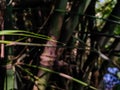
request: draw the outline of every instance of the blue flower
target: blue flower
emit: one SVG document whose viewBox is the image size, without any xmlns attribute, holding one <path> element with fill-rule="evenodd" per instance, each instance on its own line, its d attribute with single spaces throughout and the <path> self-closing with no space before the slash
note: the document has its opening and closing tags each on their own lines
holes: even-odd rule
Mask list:
<svg viewBox="0 0 120 90">
<path fill-rule="evenodd" d="M 103 80 L 105 84 L 105 88 L 110 89 L 112 89 L 116 84 L 120 84 L 120 80 L 118 78 L 116 74 L 117 74 L 118 71 L 119 73 L 119 69 L 115 67 L 108 67 L 107 71 L 109 72 L 107 73 L 103 76 Z"/>
<path fill-rule="evenodd" d="M 114 75 L 120 70 L 118 68 L 114 67 L 108 67 L 108 69 L 107 69 L 109 73 L 114 74 Z"/>
</svg>

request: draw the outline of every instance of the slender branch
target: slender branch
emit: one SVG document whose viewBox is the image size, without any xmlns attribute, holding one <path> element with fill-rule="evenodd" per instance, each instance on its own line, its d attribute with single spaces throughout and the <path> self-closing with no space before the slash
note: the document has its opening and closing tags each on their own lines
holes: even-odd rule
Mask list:
<svg viewBox="0 0 120 90">
<path fill-rule="evenodd" d="M 3 11 L 1 9 L 0 14 L 0 28 L 3 32 L 4 28 L 4 20 L 3 15 Z M 4 44 L 2 43 L 1 46 L 1 53 L 0 57 L 3 58 L 4 58 Z M 4 40 L 4 35 L 2 35 L 1 38 L 2 41 Z"/>
<path fill-rule="evenodd" d="M 98 89 L 94 87 L 89 85 L 89 84 L 86 83 L 75 78 L 66 74 L 54 71 L 50 69 L 46 68 L 40 67 L 33 65 L 23 64 L 30 67 L 37 68 L 39 69 L 47 72 L 56 74 L 61 76 L 62 77 L 66 78 L 67 79 L 72 80 L 78 83 L 84 85 L 82 86 L 87 86 L 94 90 L 96 90 Z"/>
</svg>

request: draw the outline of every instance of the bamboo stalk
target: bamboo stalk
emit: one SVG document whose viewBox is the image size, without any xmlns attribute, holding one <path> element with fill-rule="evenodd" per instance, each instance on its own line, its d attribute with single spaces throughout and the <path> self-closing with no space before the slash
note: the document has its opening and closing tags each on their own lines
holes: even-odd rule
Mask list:
<svg viewBox="0 0 120 90">
<path fill-rule="evenodd" d="M 41 61 L 40 62 L 41 66 L 49 68 L 52 68 L 54 62 L 57 56 L 56 57 L 56 52 L 57 42 L 54 42 L 50 40 L 48 40 L 46 44 L 47 45 L 56 46 L 54 47 L 45 47 L 43 51 L 43 52 L 40 57 Z M 60 35 L 61 27 L 62 29 L 63 20 L 65 12 L 63 13 L 64 12 L 59 12 L 55 11 L 54 13 L 51 21 L 49 34 L 52 40 L 57 41 Z M 55 4 L 56 4 L 55 7 L 55 9 L 65 10 L 66 9 L 67 1 L 68 0 L 57 0 Z M 45 74 L 42 78 L 42 82 L 40 81 L 36 81 L 41 84 L 39 85 L 38 86 L 41 90 L 45 90 L 47 82 L 49 78 L 49 75 L 51 74 Z M 44 75 L 42 74 L 46 72 L 47 71 L 43 71 L 39 70 L 38 75 L 39 76 Z M 34 84 L 33 89 L 34 90 L 38 90 L 38 89 Z"/>
</svg>

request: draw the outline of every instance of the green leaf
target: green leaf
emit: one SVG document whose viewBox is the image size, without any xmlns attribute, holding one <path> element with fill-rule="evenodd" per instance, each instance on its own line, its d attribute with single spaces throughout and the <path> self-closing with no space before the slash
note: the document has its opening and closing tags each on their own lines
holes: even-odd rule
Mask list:
<svg viewBox="0 0 120 90">
<path fill-rule="evenodd" d="M 57 42 L 61 44 L 66 45 L 64 43 L 54 40 L 50 37 L 45 35 L 35 33 L 27 31 L 21 30 L 2 30 L 4 31 L 0 31 L 0 35 L 10 35 L 21 36 L 35 38 L 47 40 L 50 40 L 54 42 Z"/>
<path fill-rule="evenodd" d="M 63 73 L 57 72 L 47 68 L 41 67 L 35 65 L 23 64 L 30 67 L 39 69 L 47 72 L 52 73 L 59 75 L 60 75 L 60 76 L 65 78 L 76 82 L 84 86 L 89 86 L 91 89 L 96 90 L 98 89 L 92 86 L 90 86 L 86 83 L 73 77 Z"/>
<path fill-rule="evenodd" d="M 44 44 L 32 43 L 21 42 L 11 41 L 4 40 L 0 40 L 0 43 L 7 44 L 6 46 L 18 45 L 27 46 L 25 45 L 30 46 L 40 46 L 38 47 L 43 46 L 55 47 L 53 46 Z"/>
</svg>

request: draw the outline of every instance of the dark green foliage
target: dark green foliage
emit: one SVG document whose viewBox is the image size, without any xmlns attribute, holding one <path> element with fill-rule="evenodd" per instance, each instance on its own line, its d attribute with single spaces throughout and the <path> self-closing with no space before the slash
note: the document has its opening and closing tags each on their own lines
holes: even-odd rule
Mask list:
<svg viewBox="0 0 120 90">
<path fill-rule="evenodd" d="M 106 71 L 106 68 L 111 65 L 119 67 L 120 63 L 119 59 L 120 55 L 120 50 L 119 46 L 120 42 L 119 19 L 120 13 L 119 15 L 120 5 L 119 1 L 116 3 L 112 1 L 108 2 L 107 1 L 103 3 L 103 6 L 95 0 L 63 0 L 65 1 L 57 0 L 14 0 L 8 5 L 4 5 L 0 3 L 0 7 L 5 6 L 6 8 L 4 11 L 4 29 L 7 29 L 0 33 L 0 35 L 5 35 L 5 39 L 4 42 L 0 39 L 0 43 L 4 43 L 5 46 L 5 56 L 0 62 L 1 67 L 0 76 L 4 78 L 0 78 L 0 90 L 3 90 L 4 85 L 3 84 L 6 69 L 4 64 L 8 65 L 11 64 L 16 69 L 10 68 L 14 73 L 12 77 L 15 77 L 17 84 L 17 88 L 15 89 L 22 90 L 32 90 L 35 80 L 43 81 L 42 77 L 48 74 L 48 72 L 51 73 L 50 79 L 48 81 L 46 90 L 90 90 L 91 86 L 94 89 L 92 86 L 98 88 L 102 79 L 102 78 Z M 53 40 L 52 41 L 57 43 L 57 47 L 56 53 L 61 53 L 56 59 L 52 68 L 52 70 L 48 70 L 52 67 L 46 67 L 49 69 L 39 67 L 40 65 L 40 56 L 46 46 L 45 42 L 50 40 L 52 35 L 55 36 L 57 41 Z M 38 69 L 45 71 L 39 78 L 37 77 Z M 96 7 L 96 4 L 101 5 L 100 7 Z M 99 13 L 101 15 L 100 17 L 96 16 Z M 7 78 L 9 78 L 8 73 L 6 74 Z M 60 48 L 64 51 L 59 51 Z M 51 47 L 56 47 L 56 46 L 48 46 Z M 69 7 L 66 9 L 66 5 Z M 9 0 L 8 1 L 5 3 L 9 3 Z M 116 86 L 115 88 L 120 88 Z"/>
</svg>

